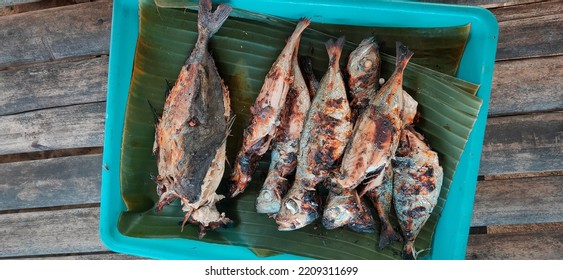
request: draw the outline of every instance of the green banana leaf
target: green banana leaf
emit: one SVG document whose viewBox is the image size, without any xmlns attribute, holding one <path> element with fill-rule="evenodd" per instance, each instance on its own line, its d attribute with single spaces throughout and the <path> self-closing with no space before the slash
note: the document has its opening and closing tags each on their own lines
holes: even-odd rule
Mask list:
<svg viewBox="0 0 563 280">
<path fill-rule="evenodd" d="M 161 213 L 155 213 L 154 208 L 158 199 L 151 176 L 157 174 L 156 162 L 151 153 L 154 137 L 154 121 L 148 101 L 160 112 L 163 106 L 166 80 L 174 82 L 182 65 L 192 49 L 197 37 L 197 14 L 189 9 L 158 8 L 153 0 L 140 0 L 140 27 L 126 112 L 121 159 L 121 186 L 122 196 L 128 210 L 122 213 L 118 225 L 119 231 L 126 236 L 149 238 L 179 238 L 197 239 L 198 229 L 189 225 L 181 233 L 179 223 L 184 217 L 178 201 L 165 208 Z M 236 222 L 235 227 L 209 231 L 201 241 L 246 246 L 259 256 L 267 256 L 280 252 L 320 259 L 399 259 L 402 244 L 396 243 L 382 251 L 377 248 L 379 234 L 361 234 L 344 229 L 326 230 L 317 222 L 302 229 L 290 232 L 278 232 L 275 220 L 255 212 L 255 199 L 268 170 L 269 159 L 266 155 L 260 162 L 252 182 L 243 195 L 234 199 L 223 199 L 217 206 Z M 221 76 L 230 90 L 233 111 L 237 117 L 227 144 L 228 158 L 231 163 L 242 143 L 242 132 L 248 122 L 249 110 L 262 85 L 265 75 L 285 44 L 285 40 L 294 29 L 296 23 L 267 16 L 236 10 L 212 39 L 210 46 Z M 404 87 L 418 101 L 421 114 L 420 128 L 439 155 L 445 175 L 438 205 L 417 239 L 416 248 L 423 251 L 420 256 L 428 255 L 435 226 L 445 201 L 454 172 L 482 102 L 474 96 L 478 86 L 410 62 L 405 72 Z M 326 68 L 328 58 L 323 44 L 329 37 L 341 35 L 342 31 L 330 25 L 315 24 L 304 32 L 301 42 L 300 54 L 311 55 L 319 79 Z M 454 61 L 442 62 L 440 69 L 457 66 L 467 38 L 466 36 L 456 41 L 458 55 Z M 394 56 L 382 55 L 383 77 L 388 77 L 394 69 Z M 428 30 L 409 28 L 400 32 L 405 38 L 416 36 L 422 41 Z M 444 28 L 442 34 L 467 34 L 467 27 Z M 218 189 L 218 193 L 227 193 L 226 177 L 231 173 L 227 165 L 223 181 Z M 345 45 L 344 58 L 362 38 L 358 37 Z M 414 49 L 416 59 L 418 46 L 416 42 L 411 42 L 410 48 Z M 393 45 L 394 41 L 380 41 L 385 45 Z M 356 27 L 347 27 L 353 34 Z M 444 53 L 442 48 L 434 53 Z"/>
</svg>

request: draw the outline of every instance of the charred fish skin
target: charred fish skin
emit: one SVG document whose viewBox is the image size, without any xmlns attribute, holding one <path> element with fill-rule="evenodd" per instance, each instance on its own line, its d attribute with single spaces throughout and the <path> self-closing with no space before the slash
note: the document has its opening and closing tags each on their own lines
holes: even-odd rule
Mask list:
<svg viewBox="0 0 563 280">
<path fill-rule="evenodd" d="M 250 181 L 258 160 L 269 148 L 271 141 L 275 135 L 281 111 L 285 103 L 288 91 L 293 79 L 292 74 L 292 60 L 296 47 L 299 43 L 302 33 L 310 23 L 310 20 L 304 18 L 299 20 L 295 30 L 289 39 L 286 45 L 274 63 L 266 76 L 265 81 L 257 98 L 254 104 L 250 109 L 251 117 L 249 126 L 244 130 L 242 147 L 234 162 L 233 169 L 230 179 L 230 196 L 234 197 L 243 192 Z"/>
<path fill-rule="evenodd" d="M 376 94 L 376 93 L 379 88 L 379 83 L 381 59 L 380 60 L 379 47 L 373 37 L 363 40 L 355 50 L 350 54 L 347 66 L 347 70 L 349 77 L 348 82 L 348 86 L 350 90 L 350 95 L 352 99 L 350 106 L 352 110 L 352 122 L 355 123 L 355 121 L 367 106 L 371 97 Z"/>
<path fill-rule="evenodd" d="M 329 55 L 329 64 L 328 71 L 321 80 L 316 94 L 311 104 L 300 140 L 298 162 L 295 181 L 292 187 L 282 202 L 282 206 L 276 218 L 280 230 L 291 230 L 300 228 L 313 222 L 319 216 L 318 203 L 312 203 L 311 199 L 307 200 L 303 195 L 307 194 L 310 198 L 315 191 L 315 186 L 326 178 L 342 154 L 352 131 L 352 125 L 350 121 L 350 110 L 346 95 L 344 81 L 338 65 L 344 42 L 344 36 L 336 40 L 330 40 L 325 44 Z"/>
<path fill-rule="evenodd" d="M 207 48 L 210 37 L 216 33 L 228 16 L 232 8 L 227 5 L 219 5 L 214 13 L 210 12 L 212 8 L 210 0 L 200 0 L 198 15 L 198 27 L 199 35 L 193 51 L 180 71 L 177 81 L 168 94 L 164 106 L 163 114 L 156 126 L 155 135 L 154 153 L 157 159 L 158 173 L 156 179 L 159 202 L 155 210 L 159 211 L 173 200 L 179 198 L 186 213 L 182 227 L 188 222 L 199 225 L 202 231 L 201 238 L 206 228 L 229 224 L 231 221 L 216 210 L 215 203 L 224 197 L 215 193 L 224 171 L 226 140 L 230 128 L 231 116 L 229 93 L 218 72 L 213 59 Z"/>
<path fill-rule="evenodd" d="M 299 64 L 302 72 L 307 84 L 311 100 L 312 99 L 313 99 L 319 86 L 319 82 L 316 77 L 314 73 L 311 57 L 307 56 L 299 56 Z"/>
<path fill-rule="evenodd" d="M 416 251 L 414 245 L 415 240 L 420 231 L 430 216 L 437 203 L 443 180 L 443 170 L 439 163 L 438 156 L 426 143 L 423 136 L 415 131 L 413 127 L 409 127 L 401 132 L 401 138 L 394 165 L 393 201 L 405 242 L 403 249 L 403 257 L 406 259 L 416 259 Z"/>
<path fill-rule="evenodd" d="M 286 177 L 295 170 L 297 163 L 297 157 L 299 141 L 305 120 L 305 118 L 310 106 L 310 97 L 308 89 L 298 64 L 297 49 L 293 59 L 293 74 L 294 78 L 286 99 L 286 105 L 282 111 L 280 117 L 280 124 L 275 137 L 272 143 L 271 163 L 269 169 L 268 175 L 258 196 L 256 206 L 258 213 L 274 214 L 278 212 L 281 206 L 281 201 L 289 187 L 289 183 Z"/>
<path fill-rule="evenodd" d="M 346 226 L 352 230 L 358 232 L 369 233 L 374 232 L 374 220 L 365 203 L 360 197 L 355 189 L 350 189 L 334 188 L 335 186 L 334 182 L 326 184 L 333 187 L 329 189 L 326 209 L 323 214 L 322 221 L 323 226 L 327 229 L 333 229 Z"/>
</svg>

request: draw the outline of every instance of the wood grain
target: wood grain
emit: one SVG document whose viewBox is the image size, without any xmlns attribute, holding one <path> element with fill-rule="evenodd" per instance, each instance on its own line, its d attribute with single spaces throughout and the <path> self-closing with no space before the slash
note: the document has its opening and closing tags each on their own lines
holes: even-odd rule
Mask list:
<svg viewBox="0 0 563 280">
<path fill-rule="evenodd" d="M 479 175 L 512 174 L 536 172 L 559 171 L 563 170 L 563 146 L 561 142 L 563 138 L 563 111 L 555 112 L 490 118 L 487 123 Z"/>
<path fill-rule="evenodd" d="M 136 256 L 124 254 L 115 253 L 110 251 L 105 251 L 103 252 L 97 252 L 76 254 L 58 255 L 46 255 L 34 257 L 27 257 L 22 259 L 37 260 L 146 260 L 147 258 Z"/>
<path fill-rule="evenodd" d="M 437 3 L 448 4 L 465 5 L 474 6 L 479 6 L 487 8 L 500 7 L 510 6 L 538 2 L 543 0 L 424 0 L 423 2 Z"/>
<path fill-rule="evenodd" d="M 93 56 L 103 54 L 108 54 L 111 22 L 111 13 L 113 2 L 109 1 L 98 1 L 30 12 L 0 17 L 0 50 L 0 68 L 23 63 L 39 62 L 77 56 Z"/>
<path fill-rule="evenodd" d="M 541 16 L 562 14 L 563 10 L 563 6 L 561 0 L 550 0 L 546 1 L 545 0 L 541 1 L 537 1 L 528 3 L 525 5 L 513 6 L 515 5 L 501 7 L 490 9 L 493 13 L 499 22 L 507 21 L 512 20 L 524 19 Z"/>
<path fill-rule="evenodd" d="M 563 176 L 550 176 L 546 177 L 526 178 L 486 181 L 482 181 L 478 182 L 473 211 L 473 215 L 471 226 L 484 226 L 518 224 L 563 222 Z"/>
<path fill-rule="evenodd" d="M 103 146 L 103 139 L 105 102 L 54 108 L 0 117 L 0 155 L 47 150 L 53 150 L 65 148 L 92 147 Z"/>
<path fill-rule="evenodd" d="M 80 156 L 64 157 L 42 160 L 20 162 L 0 164 L 0 207 L 0 211 L 16 209 L 36 208 L 45 207 L 94 203 L 100 203 L 100 195 L 102 159 L 102 155 L 86 155 Z"/>
<path fill-rule="evenodd" d="M 563 56 L 534 58 L 519 60 L 500 61 L 495 64 L 495 68 L 492 87 L 489 112 L 489 116 L 524 114 L 535 112 L 559 110 L 563 110 L 563 67 Z"/>
<path fill-rule="evenodd" d="M 550 2 L 540 2 L 536 12 L 532 13 L 529 17 L 514 17 L 517 19 L 502 21 L 499 20 L 499 37 L 496 57 L 497 61 L 501 60 L 558 55 L 563 54 L 563 23 L 563 13 L 559 12 L 552 14 L 553 8 Z M 492 13 L 504 13 L 512 15 L 526 11 L 528 5 L 519 5 L 515 6 L 495 9 Z M 563 6 L 559 2 L 559 7 Z"/>
<path fill-rule="evenodd" d="M 470 235 L 467 248 L 466 259 L 506 260 L 546 260 L 548 259 L 559 260 L 563 259 L 563 231 L 558 230 L 556 231 L 543 231 L 491 234 L 484 234 Z"/>
<path fill-rule="evenodd" d="M 107 89 L 107 78 L 108 56 L 96 58 L 74 61 L 53 62 L 43 63 L 12 70 L 0 71 L 0 87 L 2 91 L 0 98 L 0 116 L 40 109 L 96 102 L 105 101 Z"/>
<path fill-rule="evenodd" d="M 107 251 L 100 239 L 98 234 L 99 220 L 99 207 L 53 211 L 5 214 L 0 215 L 0 250 L 0 257 L 10 257 L 40 255 Z"/>
</svg>

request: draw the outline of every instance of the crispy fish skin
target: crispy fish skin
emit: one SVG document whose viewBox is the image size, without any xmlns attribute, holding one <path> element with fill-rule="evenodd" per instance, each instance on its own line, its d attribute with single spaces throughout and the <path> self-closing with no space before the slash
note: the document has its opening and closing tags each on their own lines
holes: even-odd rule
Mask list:
<svg viewBox="0 0 563 280">
<path fill-rule="evenodd" d="M 415 131 L 413 127 L 409 127 L 402 131 L 399 145 L 394 163 L 393 201 L 405 242 L 403 249 L 403 257 L 406 259 L 416 259 L 416 251 L 414 247 L 415 240 L 420 231 L 430 216 L 437 202 L 442 184 L 443 180 L 443 170 L 438 161 L 438 156 L 425 142 L 423 136 Z"/>
<path fill-rule="evenodd" d="M 319 86 L 319 82 L 316 77 L 313 70 L 312 61 L 311 57 L 307 56 L 299 56 L 299 64 L 303 75 L 306 81 L 311 99 L 313 99 Z"/>
<path fill-rule="evenodd" d="M 231 116 L 229 93 L 217 71 L 214 61 L 207 48 L 209 39 L 219 29 L 230 13 L 232 7 L 220 4 L 214 13 L 210 12 L 212 8 L 210 0 L 202 0 L 199 5 L 198 20 L 199 37 L 194 48 L 180 72 L 177 80 L 166 99 L 162 116 L 156 126 L 153 152 L 157 158 L 158 174 L 156 178 L 157 192 L 160 198 L 156 210 L 159 211 L 173 200 L 179 198 L 186 213 L 182 227 L 189 222 L 200 226 L 200 239 L 205 233 L 206 228 L 214 228 L 232 223 L 223 213 L 219 213 L 215 207 L 215 203 L 224 197 L 215 193 L 224 171 L 226 140 L 230 128 Z"/>
<path fill-rule="evenodd" d="M 301 19 L 298 23 L 293 33 L 279 56 L 271 67 L 259 94 L 254 104 L 250 109 L 251 117 L 249 126 L 244 130 L 242 147 L 234 162 L 233 169 L 230 179 L 230 196 L 234 197 L 243 192 L 250 181 L 256 167 L 257 161 L 269 148 L 271 141 L 275 135 L 281 112 L 286 100 L 286 97 L 293 79 L 292 60 L 296 47 L 299 43 L 301 35 L 304 30 L 310 23 L 310 19 Z"/>
<path fill-rule="evenodd" d="M 344 41 L 344 36 L 335 41 L 331 39 L 325 44 L 329 55 L 329 69 L 322 79 L 314 99 L 311 104 L 300 140 L 297 170 L 294 184 L 282 201 L 282 206 L 276 218 L 279 230 L 294 230 L 309 224 L 318 218 L 318 201 L 310 198 L 314 197 L 315 186 L 326 178 L 329 172 L 340 158 L 351 134 L 352 126 L 350 119 L 350 110 L 346 95 L 345 87 L 339 65 L 339 61 Z"/>
<path fill-rule="evenodd" d="M 379 88 L 379 83 L 381 59 L 380 60 L 379 47 L 372 36 L 371 37 L 362 41 L 359 45 L 349 56 L 347 67 L 349 77 L 348 82 L 348 86 L 350 90 L 350 95 L 352 99 L 350 105 L 352 112 L 352 122 L 355 123 L 355 121 L 367 106 L 372 96 L 374 96 Z"/>
<path fill-rule="evenodd" d="M 335 183 L 334 191 L 339 192 L 339 188 L 355 188 L 370 176 L 380 177 L 382 172 L 390 159 L 394 156 L 398 141 L 398 134 L 402 127 L 402 121 L 400 116 L 403 106 L 402 82 L 404 69 L 413 53 L 398 41 L 397 46 L 397 62 L 395 72 L 375 95 L 370 98 L 367 108 L 361 114 L 355 125 L 352 136 L 344 154 L 340 169 L 332 174 L 331 178 Z M 329 228 L 348 223 L 344 220 L 340 220 L 329 216 L 334 212 L 331 208 L 340 206 L 328 200 L 324 213 L 327 217 L 326 221 L 331 221 L 335 224 L 322 224 Z M 361 196 L 377 184 L 368 184 Z M 355 203 L 350 198 L 346 203 Z M 338 217 L 346 217 L 349 215 L 342 215 Z M 352 209 L 350 206 L 344 209 Z"/>
<path fill-rule="evenodd" d="M 279 129 L 277 129 L 276 136 L 272 142 L 271 162 L 267 177 L 257 198 L 256 208 L 258 213 L 274 214 L 278 212 L 281 206 L 281 201 L 289 187 L 289 183 L 286 178 L 290 173 L 294 172 L 297 165 L 297 157 L 299 141 L 305 120 L 306 115 L 309 109 L 311 101 L 308 89 L 298 63 L 297 50 L 294 55 L 292 68 L 294 78 L 286 99 L 286 104 L 281 113 Z"/>
</svg>

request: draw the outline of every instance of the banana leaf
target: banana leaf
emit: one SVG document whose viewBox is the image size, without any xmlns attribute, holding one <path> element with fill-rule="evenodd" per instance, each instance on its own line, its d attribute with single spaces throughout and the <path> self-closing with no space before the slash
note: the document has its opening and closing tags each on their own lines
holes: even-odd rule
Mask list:
<svg viewBox="0 0 563 280">
<path fill-rule="evenodd" d="M 121 158 L 121 193 L 128 210 L 122 213 L 118 225 L 119 231 L 126 236 L 149 238 L 178 238 L 197 239 L 198 229 L 189 225 L 181 233 L 179 223 L 184 218 L 180 205 L 177 200 L 158 214 L 154 210 L 157 201 L 156 186 L 150 177 L 157 174 L 156 162 L 151 153 L 154 137 L 154 121 L 149 102 L 161 113 L 164 102 L 164 92 L 167 87 L 166 81 L 174 82 L 197 37 L 197 13 L 188 9 L 158 8 L 153 0 L 140 0 L 140 27 L 126 111 Z M 326 230 L 318 222 L 296 231 L 279 233 L 275 221 L 255 212 L 255 199 L 268 170 L 269 159 L 267 155 L 260 161 L 252 182 L 243 195 L 234 199 L 223 199 L 217 207 L 237 223 L 234 227 L 209 231 L 202 241 L 208 242 L 246 246 L 259 256 L 267 256 L 280 252 L 320 259 L 399 259 L 402 244 L 396 243 L 382 251 L 377 248 L 379 234 L 359 234 L 346 229 Z M 230 91 L 233 110 L 237 117 L 227 144 L 228 159 L 231 163 L 242 143 L 242 132 L 248 122 L 249 110 L 262 85 L 264 78 L 295 26 L 294 22 L 237 10 L 229 18 L 210 42 L 210 47 L 220 73 Z M 439 203 L 417 239 L 416 247 L 422 257 L 429 253 L 433 232 L 446 198 L 454 172 L 482 102 L 473 95 L 478 86 L 410 62 L 405 72 L 404 87 L 418 101 L 421 114 L 420 128 L 439 155 L 445 174 Z M 315 70 L 320 77 L 326 68 L 328 58 L 323 44 L 328 38 L 347 33 L 331 25 L 316 24 L 304 31 L 299 52 L 312 57 Z M 458 55 L 454 61 L 440 61 L 442 69 L 458 65 L 467 36 L 456 41 Z M 394 69 L 394 56 L 382 55 L 383 76 L 388 77 Z M 421 42 L 428 30 L 406 28 L 400 32 L 405 39 L 417 35 Z M 443 28 L 442 33 L 467 34 L 467 27 Z M 230 173 L 228 164 L 218 193 L 228 193 L 226 179 Z M 362 38 L 358 37 L 345 45 L 344 58 Z M 349 26 L 347 30 L 353 33 L 366 28 Z M 416 51 L 419 45 L 411 41 L 409 47 Z M 395 41 L 379 41 L 386 45 L 393 45 Z M 433 52 L 443 53 L 442 49 Z"/>
</svg>

